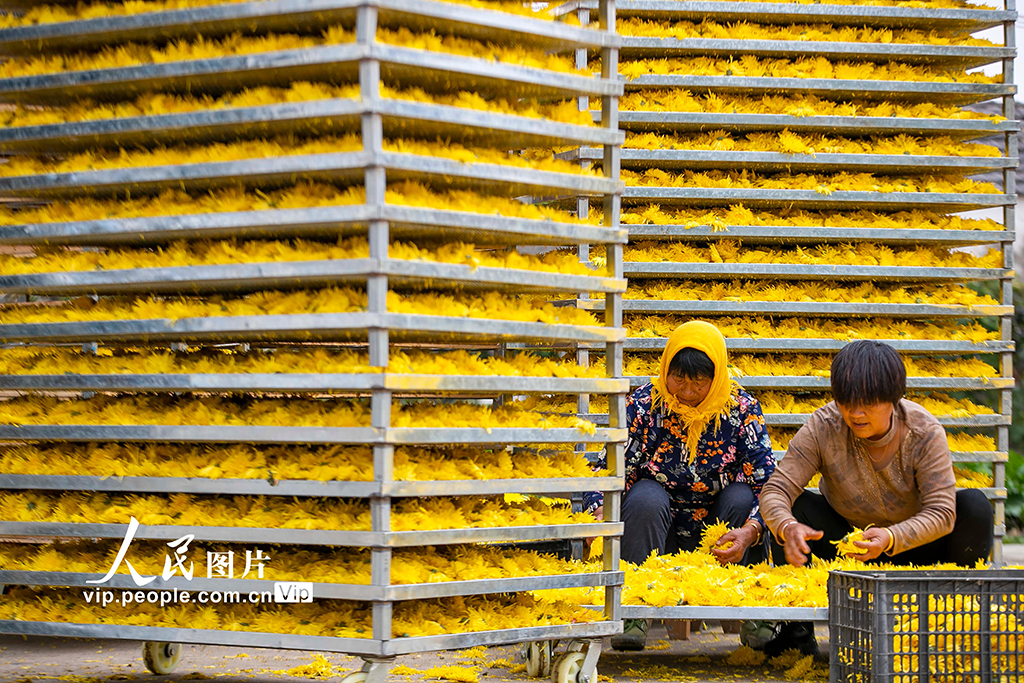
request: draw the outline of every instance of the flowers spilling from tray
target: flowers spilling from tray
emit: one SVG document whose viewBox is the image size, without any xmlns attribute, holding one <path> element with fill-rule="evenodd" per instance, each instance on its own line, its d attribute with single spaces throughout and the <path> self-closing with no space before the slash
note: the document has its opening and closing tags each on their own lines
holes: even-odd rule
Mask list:
<svg viewBox="0 0 1024 683">
<path fill-rule="evenodd" d="M 382 372 L 380 367 L 369 365 L 369 354 L 351 349 L 321 346 L 305 347 L 272 347 L 246 352 L 228 346 L 177 351 L 162 349 L 112 349 L 100 346 L 94 354 L 73 348 L 49 346 L 45 347 L 14 347 L 0 350 L 0 374 L 139 374 L 296 373 L 345 374 Z M 464 350 L 434 352 L 411 350 L 391 350 L 386 372 L 398 374 L 423 374 L 540 377 L 603 377 L 603 365 L 581 366 L 571 361 L 553 359 L 528 352 L 510 353 L 503 357 L 486 356 Z"/>
<path fill-rule="evenodd" d="M 704 57 L 646 59 L 623 61 L 619 67 L 619 73 L 630 80 L 649 75 L 666 76 L 695 76 L 749 78 L 789 78 L 864 81 L 971 83 L 1001 83 L 1001 75 L 986 75 L 982 73 L 968 73 L 962 69 L 950 69 L 899 62 L 832 61 L 823 57 L 802 57 L 794 59 L 778 59 L 757 57 L 752 54 L 733 57 Z"/>
<path fill-rule="evenodd" d="M 289 446 L 237 444 L 199 445 L 181 444 L 77 443 L 73 445 L 47 445 L 29 444 L 0 446 L 0 473 L 22 475 L 151 477 L 266 480 L 272 482 L 304 480 L 317 481 L 372 481 L 372 450 L 367 446 Z M 599 476 L 582 454 L 568 449 L 563 445 L 561 449 L 542 452 L 520 451 L 513 454 L 502 448 L 494 450 L 460 447 L 428 448 L 401 446 L 394 449 L 394 480 L 401 481 L 497 480 L 527 478 L 574 478 Z"/>
<path fill-rule="evenodd" d="M 907 193 L 996 194 L 1000 191 L 991 183 L 977 181 L 958 175 L 912 176 L 878 176 L 868 173 L 857 173 L 815 174 L 809 173 L 791 174 L 783 173 L 764 175 L 746 171 L 685 171 L 678 173 L 653 168 L 640 172 L 622 170 L 621 175 L 627 186 L 640 187 L 679 187 L 741 189 L 810 190 L 825 196 L 838 192 Z"/>
<path fill-rule="evenodd" d="M 31 257 L 0 254 L 0 271 L 7 275 L 72 271 L 111 270 L 274 262 L 317 261 L 370 258 L 369 240 L 360 236 L 340 239 L 330 242 L 298 239 L 290 240 L 227 240 L 181 241 L 146 249 L 118 248 L 101 251 L 94 250 L 41 248 Z M 465 242 L 454 242 L 431 248 L 424 248 L 410 242 L 395 241 L 389 245 L 388 256 L 395 259 L 466 265 L 474 268 L 481 267 L 525 270 L 582 275 L 602 275 L 601 271 L 592 269 L 581 263 L 577 255 L 566 251 L 552 251 L 542 255 L 521 254 L 514 250 L 483 250 Z"/>
<path fill-rule="evenodd" d="M 577 574 L 600 569 L 592 564 L 566 560 L 517 548 L 499 548 L 477 545 L 446 545 L 434 547 L 394 549 L 391 563 L 391 583 L 401 585 L 538 576 Z M 259 547 L 270 559 L 264 568 L 264 581 L 309 581 L 317 583 L 367 585 L 371 583 L 371 554 L 364 549 L 274 545 L 261 543 Z M 9 570 L 48 572 L 103 573 L 113 566 L 120 545 L 113 541 L 75 541 L 44 544 L 0 544 L 0 565 Z M 128 559 L 141 574 L 161 574 L 165 554 L 170 552 L 166 544 L 135 539 L 132 544 Z M 189 556 L 195 558 L 197 575 L 204 573 L 206 553 L 233 553 L 235 557 L 245 557 L 245 550 L 255 552 L 251 545 L 204 542 L 201 538 L 190 545 Z M 118 574 L 128 574 L 128 568 L 122 563 L 118 568 Z"/>
<path fill-rule="evenodd" d="M 687 39 L 749 40 L 823 42 L 978 46 L 995 47 L 991 41 L 972 37 L 968 34 L 962 33 L 893 28 L 889 27 L 877 28 L 868 26 L 834 25 L 825 23 L 778 25 L 742 21 L 725 24 L 708 19 L 701 22 L 647 20 L 636 18 L 626 18 L 618 21 L 616 28 L 623 36 Z"/>
<path fill-rule="evenodd" d="M 0 620 L 143 626 L 354 638 L 372 638 L 371 609 L 368 603 L 332 600 L 318 600 L 311 603 L 250 605 L 201 605 L 196 602 L 169 607 L 146 603 L 126 605 L 110 604 L 100 609 L 83 598 L 82 589 L 37 589 L 15 587 L 0 604 Z M 392 636 L 396 638 L 415 637 L 546 626 L 598 621 L 602 618 L 600 613 L 574 604 L 541 601 L 527 594 L 477 596 L 398 602 L 394 604 Z"/>
<path fill-rule="evenodd" d="M 105 493 L 64 493 L 0 492 L 4 521 L 82 524 L 126 524 L 131 516 L 146 526 L 170 525 L 175 526 L 364 531 L 371 531 L 370 508 L 368 502 L 333 498 L 290 498 L 271 496 L 197 496 L 181 493 L 162 495 L 128 495 Z M 507 502 L 500 496 L 485 497 L 427 498 L 396 499 L 392 503 L 391 530 L 396 532 L 451 529 L 581 524 L 596 522 L 590 513 L 572 513 L 568 500 L 525 498 L 517 502 Z"/>
<path fill-rule="evenodd" d="M 130 319 L 168 319 L 175 320 L 200 317 L 305 314 L 338 314 L 365 311 L 366 292 L 349 288 L 332 287 L 320 290 L 303 290 L 291 292 L 265 291 L 234 298 L 215 296 L 200 298 L 187 297 L 147 298 L 112 297 L 93 302 L 89 299 L 79 298 L 60 306 L 0 306 L 0 324 L 71 322 Z M 554 324 L 595 325 L 595 318 L 588 312 L 570 307 L 557 307 L 542 298 L 509 298 L 500 293 L 490 292 L 477 296 L 461 294 L 451 295 L 433 292 L 403 295 L 390 291 L 387 296 L 387 310 L 391 313 L 497 319 Z"/>
<path fill-rule="evenodd" d="M 687 229 L 706 226 L 714 232 L 726 231 L 735 226 L 789 226 L 802 227 L 949 230 L 1001 230 L 1003 225 L 991 219 L 973 219 L 924 210 L 888 212 L 856 211 L 810 211 L 801 209 L 759 210 L 741 205 L 733 205 L 727 208 L 689 208 L 649 204 L 624 207 L 620 221 L 625 225 L 680 225 Z"/>
<path fill-rule="evenodd" d="M 104 395 L 82 400 L 64 400 L 49 396 L 25 396 L 0 402 L 0 425 L 192 425 L 294 427 L 369 427 L 370 407 L 367 401 L 340 399 L 270 399 L 182 396 L 118 396 Z M 570 428 L 593 434 L 595 429 L 593 423 L 573 417 L 546 416 L 521 410 L 513 406 L 491 407 L 459 402 L 445 403 L 418 402 L 413 404 L 393 406 L 391 426 L 398 428 L 533 428 L 537 429 Z"/>
<path fill-rule="evenodd" d="M 714 317 L 710 318 L 726 338 L 747 339 L 769 338 L 828 339 L 851 341 L 857 339 L 917 339 L 963 341 L 978 343 L 998 339 L 998 332 L 990 330 L 975 322 L 942 322 L 938 323 L 886 318 L 841 319 L 784 317 L 773 319 L 752 316 L 748 317 Z M 675 315 L 625 315 L 624 322 L 628 336 L 636 338 L 667 338 L 680 325 L 688 321 L 690 317 Z"/>
<path fill-rule="evenodd" d="M 354 42 L 355 34 L 344 26 L 336 25 L 324 29 L 320 35 L 303 35 L 287 33 L 274 33 L 252 37 L 236 33 L 220 38 L 199 37 L 172 41 L 163 46 L 144 43 L 127 43 L 98 51 L 48 55 L 9 59 L 0 66 L 0 77 L 7 78 L 80 71 L 98 70 L 229 57 L 334 46 Z M 550 71 L 587 74 L 576 69 L 573 60 L 569 57 L 527 47 L 490 43 L 434 33 L 415 33 L 402 26 L 396 30 L 378 28 L 376 38 L 378 42 L 395 46 L 448 54 Z"/>
<path fill-rule="evenodd" d="M 829 377 L 832 356 L 820 354 L 752 354 L 735 353 L 729 356 L 729 373 L 742 384 L 744 377 L 794 376 L 801 377 Z M 997 377 L 996 368 L 974 356 L 959 357 L 954 360 L 931 356 L 916 356 L 904 355 L 903 360 L 908 377 Z M 643 354 L 631 353 L 625 356 L 624 374 L 638 376 L 649 376 L 659 374 L 660 355 L 651 353 Z M 603 362 L 594 362 L 594 366 L 603 367 Z"/>
<path fill-rule="evenodd" d="M 625 93 L 619 100 L 620 111 L 650 111 L 661 112 L 782 115 L 802 117 L 825 116 L 899 118 L 933 118 L 992 121 L 997 122 L 1005 120 L 1002 116 L 964 110 L 954 105 L 931 102 L 904 102 L 861 100 L 836 101 L 798 93 L 768 94 L 760 97 L 714 92 L 695 92 L 682 88 L 666 89 L 641 89 Z"/>
<path fill-rule="evenodd" d="M 770 131 L 744 134 L 735 134 L 725 130 L 718 130 L 688 135 L 647 132 L 627 134 L 623 148 L 646 150 L 684 150 L 742 152 L 771 152 L 791 155 L 848 154 L 898 155 L 968 157 L 997 157 L 1001 155 L 998 148 L 988 145 L 958 141 L 949 136 L 937 136 L 919 137 L 905 134 L 857 139 L 822 134 L 793 132 L 787 129 L 779 132 Z"/>
<path fill-rule="evenodd" d="M 113 199 L 88 197 L 72 198 L 49 204 L 27 207 L 0 206 L 0 225 L 109 220 L 154 217 L 160 216 L 319 208 L 362 204 L 365 200 L 364 187 L 358 186 L 341 189 L 330 184 L 300 181 L 297 185 L 267 192 L 259 190 L 248 191 L 237 187 L 212 190 L 206 193 L 191 195 L 180 189 L 170 188 L 152 196 L 118 197 Z M 385 200 L 388 204 L 441 210 L 493 214 L 514 218 L 572 223 L 596 223 L 600 218 L 592 213 L 589 219 L 577 219 L 575 214 L 550 207 L 524 203 L 506 196 L 488 195 L 461 189 L 434 190 L 414 180 L 388 184 Z"/>
<path fill-rule="evenodd" d="M 721 240 L 705 243 L 635 240 L 624 248 L 623 260 L 629 262 L 731 263 L 744 264 L 776 263 L 783 264 L 883 266 L 911 266 L 937 268 L 967 267 L 974 268 L 1001 268 L 1003 263 L 1002 251 L 991 249 L 983 256 L 931 246 L 905 247 L 865 242 L 784 247 L 780 248 L 753 244 L 745 246 L 740 240 Z"/>
<path fill-rule="evenodd" d="M 262 160 L 358 152 L 363 150 L 362 137 L 353 134 L 300 139 L 290 136 L 260 140 L 248 140 L 202 145 L 185 145 L 113 151 L 89 150 L 76 153 L 58 161 L 45 157 L 25 156 L 13 157 L 0 167 L 0 176 L 7 177 L 131 168 L 231 162 L 243 160 Z M 444 158 L 467 164 L 494 164 L 519 168 L 575 174 L 599 175 L 598 171 L 592 169 L 584 170 L 580 164 L 553 158 L 547 150 L 525 155 L 511 154 L 501 149 L 467 146 L 448 140 L 425 141 L 406 139 L 386 139 L 383 146 L 385 152 Z"/>
<path fill-rule="evenodd" d="M 954 305 L 959 306 L 994 306 L 1000 304 L 996 300 L 959 283 L 910 285 L 863 283 L 854 282 L 838 284 L 831 281 L 738 280 L 726 281 L 645 280 L 643 284 L 630 287 L 624 295 L 624 299 L 635 299 L 673 301 L 729 301 L 738 302 L 761 301 L 790 302 Z"/>
<path fill-rule="evenodd" d="M 256 86 L 218 96 L 154 92 L 141 93 L 133 100 L 102 102 L 80 100 L 58 108 L 16 105 L 0 113 L 0 120 L 6 128 L 133 117 L 154 116 L 192 112 L 257 107 L 279 104 L 340 99 L 360 99 L 359 85 L 336 85 L 324 82 L 296 81 L 286 87 Z M 580 111 L 575 100 L 551 101 L 525 98 L 519 99 L 496 98 L 488 99 L 476 92 L 466 91 L 431 93 L 417 87 L 395 88 L 380 83 L 380 94 L 383 99 L 403 100 L 543 119 L 588 126 L 595 125 L 591 114 Z"/>
</svg>

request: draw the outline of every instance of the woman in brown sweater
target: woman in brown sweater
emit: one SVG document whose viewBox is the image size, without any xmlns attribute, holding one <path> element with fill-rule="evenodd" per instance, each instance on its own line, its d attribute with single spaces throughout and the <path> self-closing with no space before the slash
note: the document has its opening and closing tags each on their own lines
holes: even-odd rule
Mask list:
<svg viewBox="0 0 1024 683">
<path fill-rule="evenodd" d="M 761 492 L 761 513 L 777 542 L 773 546 L 774 561 L 803 567 L 810 553 L 822 559 L 833 559 L 837 553 L 833 543 L 857 527 L 864 528 L 865 541 L 855 543 L 864 550 L 860 560 L 919 565 L 950 561 L 968 567 L 989 556 L 993 543 L 993 510 L 984 494 L 976 490 L 956 491 L 945 431 L 936 418 L 921 406 L 903 398 L 906 387 L 906 369 L 897 351 L 882 342 L 863 340 L 846 345 L 833 359 L 831 370 L 833 402 L 816 411 L 792 439 L 786 454 Z M 806 652 L 817 651 L 810 623 L 793 622 L 782 625 L 778 636 L 765 647 L 769 655 L 794 646 Z M 817 472 L 821 472 L 820 494 L 803 490 Z"/>
</svg>

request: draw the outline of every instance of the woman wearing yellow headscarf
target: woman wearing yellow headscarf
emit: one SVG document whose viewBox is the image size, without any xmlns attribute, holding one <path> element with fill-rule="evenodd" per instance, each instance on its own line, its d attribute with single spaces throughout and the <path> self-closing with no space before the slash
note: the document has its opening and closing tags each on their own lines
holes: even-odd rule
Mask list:
<svg viewBox="0 0 1024 683">
<path fill-rule="evenodd" d="M 623 533 L 621 559 L 640 565 L 654 550 L 661 554 L 695 550 L 706 525 L 722 520 L 733 527 L 711 551 L 722 564 L 760 561 L 764 524 L 760 516 L 758 498 L 762 487 L 776 467 L 760 404 L 729 377 L 725 339 L 716 327 L 704 321 L 691 321 L 677 328 L 669 338 L 661 358 L 659 375 L 627 397 L 626 413 L 629 432 L 625 456 L 625 492 L 622 502 Z M 645 620 L 627 620 L 623 634 L 612 639 L 615 649 L 643 649 L 646 633 Z M 600 513 L 601 494 L 587 494 L 584 505 Z"/>
</svg>

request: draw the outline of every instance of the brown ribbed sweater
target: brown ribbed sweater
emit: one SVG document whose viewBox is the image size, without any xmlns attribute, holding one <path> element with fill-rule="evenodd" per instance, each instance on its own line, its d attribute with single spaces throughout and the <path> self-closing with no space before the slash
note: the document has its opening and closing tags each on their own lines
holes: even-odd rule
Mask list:
<svg viewBox="0 0 1024 683">
<path fill-rule="evenodd" d="M 876 473 L 863 450 L 855 447 L 857 439 L 846 424 L 833 401 L 816 411 L 791 440 L 786 454 L 761 492 L 761 512 L 768 527 L 776 534 L 783 524 L 793 519 L 792 504 L 816 472 L 821 472 L 820 491 L 832 507 L 852 525 L 863 528 L 870 524 L 890 528 L 895 537 L 891 555 L 925 544 L 951 532 L 955 519 L 955 482 L 945 431 L 934 416 L 918 404 L 902 399 L 894 412 L 894 418 L 908 428 L 900 449 L 886 467 Z"/>
</svg>

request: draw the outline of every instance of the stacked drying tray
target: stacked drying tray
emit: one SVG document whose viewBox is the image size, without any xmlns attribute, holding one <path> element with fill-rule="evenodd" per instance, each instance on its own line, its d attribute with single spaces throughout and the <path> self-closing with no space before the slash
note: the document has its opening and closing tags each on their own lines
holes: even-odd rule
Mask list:
<svg viewBox="0 0 1024 683">
<path fill-rule="evenodd" d="M 0 132 L 2 217 L 0 401 L 0 535 L 27 542 L 0 544 L 0 633 L 140 639 L 151 671 L 172 671 L 186 642 L 347 652 L 367 662 L 350 680 L 382 681 L 395 654 L 552 638 L 576 642 L 552 669 L 562 682 L 593 680 L 601 637 L 620 630 L 617 552 L 598 570 L 494 543 L 599 537 L 616 549 L 626 382 L 622 374 L 620 184 L 615 169 L 590 173 L 534 149 L 586 144 L 617 151 L 623 137 L 609 114 L 599 125 L 576 109 L 577 97 L 601 99 L 610 113 L 621 84 L 574 69 L 573 50 L 597 49 L 613 64 L 618 45 L 611 3 L 602 8 L 602 23 L 584 28 L 534 15 L 514 2 L 442 2 L 425 0 L 278 0 L 221 3 L 202 1 L 32 7 L 8 2 L 0 37 L 0 100 L 11 104 Z M 93 588 L 218 591 L 254 600 L 274 593 L 275 581 L 312 582 L 312 604 L 123 606 L 87 603 Z M 612 428 L 530 412 L 506 396 L 541 392 L 605 394 L 614 406 Z M 606 585 L 604 618 L 532 596 L 533 589 Z M 599 200 L 604 222 L 520 203 L 523 195 Z M 612 501 L 603 523 L 569 510 L 564 495 L 603 489 Z M 549 302 L 583 291 L 606 295 L 608 326 L 583 311 Z M 605 375 L 571 362 L 579 343 L 599 343 L 617 363 Z M 574 448 L 579 443 L 609 448 L 609 471 L 595 475 Z M 605 270 L 580 265 L 576 246 L 599 244 L 611 254 Z M 494 353 L 508 341 L 547 347 L 531 354 Z M 519 254 L 517 244 L 548 248 L 542 255 Z M 30 545 L 29 536 L 79 541 Z"/>
<path fill-rule="evenodd" d="M 983 488 L 997 509 L 995 562 L 1000 562 L 1012 377 L 1010 324 L 1017 123 L 1013 118 L 1014 9 L 979 8 L 954 0 L 928 4 L 894 1 L 858 4 L 621 0 L 617 9 L 623 42 L 619 66 L 627 90 L 620 102 L 619 123 L 627 136 L 620 156 L 625 189 L 622 220 L 631 233 L 623 270 L 631 282 L 623 303 L 627 334 L 625 368 L 634 386 L 647 382 L 670 331 L 687 319 L 702 318 L 718 324 L 727 338 L 735 376 L 762 402 L 778 457 L 812 411 L 828 401 L 830 356 L 853 338 L 886 339 L 906 357 L 912 399 L 922 401 L 948 428 L 954 461 L 992 463 L 992 476 L 958 471 L 958 484 Z M 960 109 L 962 105 L 1001 98 L 1004 117 L 988 117 Z M 1003 171 L 1003 189 L 970 180 L 972 173 Z M 993 45 L 970 34 L 1002 26 L 1005 44 Z M 562 156 L 600 164 L 600 150 L 583 148 Z M 978 295 L 964 283 L 992 281 L 995 297 Z M 1002 64 L 1002 74 L 992 77 L 965 72 L 986 64 Z M 961 246 L 994 245 L 985 257 L 950 251 Z M 974 139 L 1005 135 L 1005 154 Z M 990 396 L 985 405 L 948 395 L 964 391 Z M 959 213 L 986 208 L 1000 220 Z M 707 617 L 711 614 L 678 607 L 679 616 Z M 586 2 L 562 6 L 586 15 Z M 641 616 L 628 606 L 624 616 Z"/>
</svg>

